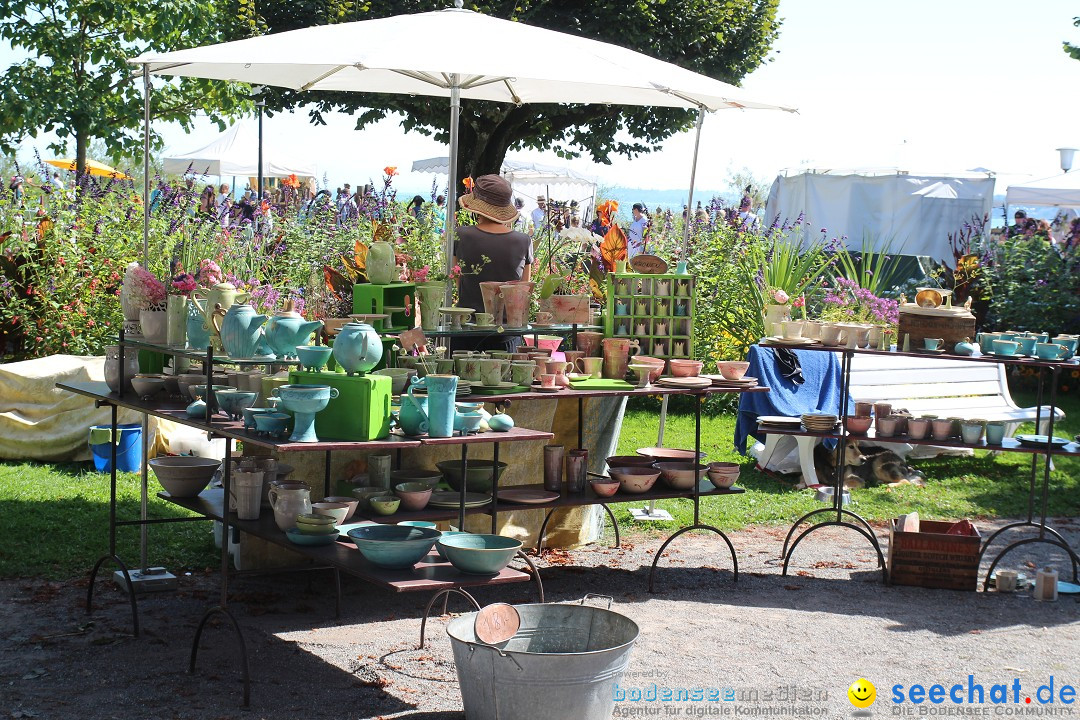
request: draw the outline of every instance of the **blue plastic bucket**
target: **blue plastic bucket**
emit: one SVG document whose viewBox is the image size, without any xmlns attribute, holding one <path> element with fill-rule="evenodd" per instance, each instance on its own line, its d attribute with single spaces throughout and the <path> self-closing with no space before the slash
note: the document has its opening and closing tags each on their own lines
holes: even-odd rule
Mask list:
<svg viewBox="0 0 1080 720">
<path fill-rule="evenodd" d="M 117 470 L 123 472 L 135 472 L 141 469 L 142 459 L 142 428 L 141 423 L 117 424 L 119 440 L 116 449 Z M 110 445 L 108 441 L 95 444 L 90 443 L 95 469 L 99 472 L 112 472 Z M 91 426 L 91 438 L 96 430 L 104 430 L 106 440 L 110 435 L 109 431 L 112 425 Z"/>
</svg>

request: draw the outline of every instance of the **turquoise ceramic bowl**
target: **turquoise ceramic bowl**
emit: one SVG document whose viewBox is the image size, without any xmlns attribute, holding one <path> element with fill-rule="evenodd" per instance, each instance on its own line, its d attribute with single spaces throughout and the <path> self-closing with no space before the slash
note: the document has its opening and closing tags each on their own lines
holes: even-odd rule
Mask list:
<svg viewBox="0 0 1080 720">
<path fill-rule="evenodd" d="M 258 393 L 233 389 L 234 390 L 215 390 L 215 396 L 221 409 L 234 419 L 239 419 L 243 414 L 243 410 L 252 406 L 258 397 Z"/>
<path fill-rule="evenodd" d="M 197 385 L 190 385 L 190 392 L 193 397 L 197 396 L 201 397 L 204 401 L 208 399 L 207 388 L 206 384 L 201 384 Z M 210 386 L 213 393 L 216 395 L 218 391 L 232 390 L 236 389 L 226 385 L 215 385 Z"/>
<path fill-rule="evenodd" d="M 295 544 L 306 546 L 322 546 L 329 545 L 336 541 L 339 535 L 337 531 L 326 534 L 313 534 L 305 533 L 295 528 L 291 528 L 286 531 L 288 539 Z"/>
<path fill-rule="evenodd" d="M 281 435 L 286 432 L 288 423 L 291 419 L 288 414 L 276 412 L 257 414 L 254 417 L 256 428 L 259 432 L 264 432 L 276 437 Z"/>
<path fill-rule="evenodd" d="M 409 569 L 430 552 L 436 540 L 440 535 L 439 531 L 429 528 L 394 525 L 369 525 L 350 529 L 348 533 L 360 552 L 368 561 L 377 566 L 388 569 Z"/>
<path fill-rule="evenodd" d="M 332 353 L 332 346 L 297 346 L 296 348 L 298 359 L 305 370 L 315 372 L 323 371 Z"/>
<path fill-rule="evenodd" d="M 249 407 L 241 409 L 244 420 L 244 425 L 245 429 L 256 429 L 255 416 L 260 415 L 269 414 L 277 412 L 273 409 L 269 408 L 256 408 Z"/>
<path fill-rule="evenodd" d="M 492 460 L 469 460 L 467 464 L 467 492 L 491 492 L 493 480 L 496 471 L 500 476 L 506 468 L 508 464 L 500 461 L 496 469 Z M 462 481 L 462 460 L 452 460 L 435 463 L 453 490 L 460 490 Z"/>
<path fill-rule="evenodd" d="M 281 408 L 295 413 L 308 414 L 317 413 L 326 408 L 329 400 L 338 397 L 338 390 L 327 385 L 305 384 L 285 384 L 274 389 L 273 394 L 281 399 Z"/>
<path fill-rule="evenodd" d="M 442 537 L 453 536 L 467 534 L 465 531 L 453 530 L 442 531 Z M 438 541 L 437 540 L 434 550 L 439 559 L 443 561 L 448 561 L 448 559 L 441 551 L 438 545 Z"/>
<path fill-rule="evenodd" d="M 522 543 L 514 539 L 497 535 L 463 533 L 463 534 L 438 538 L 437 545 L 440 553 L 450 561 L 453 566 L 462 572 L 470 574 L 487 575 L 497 574 L 502 570 L 522 547 Z"/>
</svg>

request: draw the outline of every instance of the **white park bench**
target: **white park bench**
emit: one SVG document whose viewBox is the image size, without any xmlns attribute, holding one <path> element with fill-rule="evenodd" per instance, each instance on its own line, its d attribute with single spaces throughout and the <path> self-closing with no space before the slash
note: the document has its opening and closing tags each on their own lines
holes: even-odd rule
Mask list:
<svg viewBox="0 0 1080 720">
<path fill-rule="evenodd" d="M 1012 398 L 1007 384 L 1005 363 L 981 363 L 933 357 L 924 359 L 901 356 L 855 354 L 852 361 L 850 392 L 852 401 L 888 402 L 896 409 L 905 409 L 913 415 L 934 414 L 944 417 L 978 418 L 990 421 L 1006 421 L 1006 437 L 1010 437 L 1022 422 L 1036 421 L 1036 407 L 1020 408 Z M 760 455 L 759 466 L 768 467 L 770 459 L 787 457 L 796 442 L 798 448 L 799 462 L 805 484 L 817 483 L 812 452 L 819 438 L 770 434 Z M 1038 432 L 1046 433 L 1049 422 L 1049 405 L 1043 405 Z M 887 443 L 883 440 L 874 440 L 874 444 L 896 446 L 909 451 L 911 446 L 904 443 Z M 1065 413 L 1059 407 L 1055 411 L 1056 420 L 1064 419 Z"/>
</svg>

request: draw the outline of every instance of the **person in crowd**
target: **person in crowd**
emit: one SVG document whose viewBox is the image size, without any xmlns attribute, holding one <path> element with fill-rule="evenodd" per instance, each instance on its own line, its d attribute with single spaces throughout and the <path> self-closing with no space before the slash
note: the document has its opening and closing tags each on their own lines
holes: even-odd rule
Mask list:
<svg viewBox="0 0 1080 720">
<path fill-rule="evenodd" d="M 1012 237 L 1023 234 L 1026 222 L 1028 219 L 1027 213 L 1023 210 L 1017 210 L 1014 214 L 1014 225 L 1009 226 L 1007 236 Z"/>
<path fill-rule="evenodd" d="M 444 195 L 439 194 L 436 198 L 435 207 L 433 210 L 433 215 L 435 219 L 436 225 L 441 231 L 445 227 L 446 219 L 446 210 L 445 208 L 446 200 Z"/>
<path fill-rule="evenodd" d="M 645 252 L 649 222 L 644 203 L 635 203 L 632 207 L 632 213 L 633 219 L 627 231 L 628 259 L 637 255 Z"/>
<path fill-rule="evenodd" d="M 229 185 L 224 183 L 219 186 L 219 191 L 215 211 L 223 228 L 227 228 L 231 220 L 231 213 L 233 204 L 232 199 L 229 193 Z"/>
<path fill-rule="evenodd" d="M 60 176 L 58 171 L 54 171 L 52 175 L 51 182 L 52 187 L 56 191 L 62 191 L 65 189 L 65 185 L 63 181 Z"/>
<path fill-rule="evenodd" d="M 12 193 L 15 201 L 19 204 L 23 201 L 24 195 L 24 185 L 25 181 L 22 175 L 17 172 L 11 179 L 9 183 L 9 189 Z"/>
<path fill-rule="evenodd" d="M 543 196 L 536 197 L 537 207 L 531 213 L 531 217 L 534 233 L 538 232 L 548 226 L 547 198 Z"/>
<path fill-rule="evenodd" d="M 416 220 L 418 222 L 422 222 L 424 213 L 423 208 L 424 201 L 423 197 L 419 195 L 415 195 L 411 201 L 409 206 L 408 211 Z"/>
<path fill-rule="evenodd" d="M 742 196 L 737 217 L 737 226 L 743 229 L 750 230 L 755 229 L 758 223 L 758 217 L 753 211 L 753 203 L 751 193 L 751 186 L 747 185 Z"/>
<path fill-rule="evenodd" d="M 514 206 L 518 213 L 513 225 L 513 230 L 531 235 L 530 219 L 523 211 L 524 205 L 524 201 L 520 198 L 514 198 Z"/>
<path fill-rule="evenodd" d="M 519 210 L 513 205 L 511 184 L 497 174 L 476 177 L 472 192 L 457 199 L 461 208 L 475 215 L 477 220 L 475 226 L 457 226 L 457 240 L 454 247 L 454 265 L 461 267 L 462 273 L 458 280 L 459 305 L 463 307 L 484 308 L 483 299 L 479 283 L 487 281 L 530 281 L 533 258 L 532 237 L 511 229 Z M 513 348 L 521 339 L 516 337 L 511 339 L 490 338 L 478 344 L 468 343 L 474 347 Z"/>
<path fill-rule="evenodd" d="M 214 187 L 208 183 L 200 196 L 198 208 L 200 214 L 211 216 L 216 213 L 216 195 Z"/>
</svg>

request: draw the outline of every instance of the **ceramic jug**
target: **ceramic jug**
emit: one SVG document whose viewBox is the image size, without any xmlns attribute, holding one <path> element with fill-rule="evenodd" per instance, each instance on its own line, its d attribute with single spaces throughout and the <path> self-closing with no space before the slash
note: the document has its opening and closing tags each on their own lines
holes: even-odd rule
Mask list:
<svg viewBox="0 0 1080 720">
<path fill-rule="evenodd" d="M 247 359 L 255 356 L 263 335 L 263 326 L 268 316 L 258 314 L 251 306 L 245 303 L 235 303 L 223 315 L 218 313 L 212 316 L 215 329 L 219 336 L 224 350 L 231 359 Z"/>
<path fill-rule="evenodd" d="M 268 321 L 265 330 L 266 341 L 271 351 L 279 358 L 293 359 L 297 357 L 296 346 L 301 345 L 306 345 L 311 334 L 316 332 L 323 326 L 321 321 L 306 322 L 301 315 L 294 310 L 293 302 L 289 299 L 282 310 L 277 312 Z"/>
<path fill-rule="evenodd" d="M 210 344 L 210 333 L 204 326 L 205 319 L 202 310 L 190 295 L 185 309 L 186 323 L 186 343 L 188 348 L 199 350 L 206 350 Z"/>
<path fill-rule="evenodd" d="M 602 341 L 603 349 L 603 376 L 606 378 L 623 380 L 626 374 L 630 356 L 636 355 L 641 351 L 638 341 L 625 338 L 606 338 Z"/>
<path fill-rule="evenodd" d="M 454 430 L 454 424 L 456 409 L 455 402 L 458 379 L 456 375 L 429 374 L 424 378 L 428 392 L 428 436 L 433 437 L 452 437 Z"/>
<path fill-rule="evenodd" d="M 394 247 L 390 243 L 380 240 L 372 243 L 369 248 L 366 263 L 366 272 L 369 282 L 374 285 L 388 285 L 398 279 Z"/>
<path fill-rule="evenodd" d="M 427 397 L 413 395 L 414 388 L 422 385 L 426 387 L 425 381 L 421 379 L 411 378 L 409 387 L 407 392 L 401 396 L 402 400 L 398 418 L 398 423 L 404 433 L 409 436 L 418 436 L 428 432 L 428 402 Z"/>
<path fill-rule="evenodd" d="M 212 319 L 216 306 L 220 305 L 222 310 L 226 312 L 237 302 L 246 302 L 249 298 L 249 292 L 238 292 L 235 286 L 230 283 L 225 282 L 216 284 L 208 291 L 198 289 L 192 292 L 189 297 L 198 308 L 204 317 L 203 328 L 208 333 L 213 332 L 213 323 Z"/>
<path fill-rule="evenodd" d="M 269 492 L 270 503 L 275 515 L 275 521 L 280 530 L 286 531 L 296 525 L 296 519 L 299 514 L 311 513 L 310 490 L 305 487 L 271 485 Z"/>
<path fill-rule="evenodd" d="M 106 358 L 104 368 L 105 380 L 111 391 L 118 392 L 119 388 L 120 362 L 120 345 L 112 345 L 106 347 Z M 123 371 L 125 392 L 134 392 L 131 380 L 140 371 L 138 357 L 139 351 L 128 347 L 124 353 L 124 364 Z"/>
<path fill-rule="evenodd" d="M 491 314 L 495 325 L 502 325 L 504 322 L 504 314 L 502 300 L 499 294 L 499 289 L 503 282 L 499 281 L 485 281 L 479 283 L 483 300 L 485 312 Z"/>
<path fill-rule="evenodd" d="M 358 322 L 350 322 L 343 327 L 334 342 L 333 351 L 333 356 L 337 364 L 345 370 L 348 376 L 358 372 L 363 373 L 372 370 L 381 360 L 383 352 L 383 345 L 377 331 L 370 325 Z"/>
</svg>

